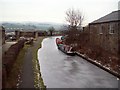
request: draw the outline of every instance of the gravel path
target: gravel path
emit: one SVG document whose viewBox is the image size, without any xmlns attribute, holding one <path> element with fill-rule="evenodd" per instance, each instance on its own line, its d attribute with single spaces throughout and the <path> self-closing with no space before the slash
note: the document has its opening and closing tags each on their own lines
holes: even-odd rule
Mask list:
<svg viewBox="0 0 120 90">
<path fill-rule="evenodd" d="M 32 47 L 28 48 L 28 49 L 25 56 L 25 60 L 23 66 L 23 72 L 21 78 L 22 81 L 20 85 L 20 88 L 34 88 L 34 74 L 32 66 L 33 65 L 32 62 Z"/>
</svg>

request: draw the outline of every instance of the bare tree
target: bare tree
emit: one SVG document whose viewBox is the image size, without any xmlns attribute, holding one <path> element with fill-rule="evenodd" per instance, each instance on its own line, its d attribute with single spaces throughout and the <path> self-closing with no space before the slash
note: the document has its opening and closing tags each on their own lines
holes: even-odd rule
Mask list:
<svg viewBox="0 0 120 90">
<path fill-rule="evenodd" d="M 82 27 L 83 19 L 84 18 L 79 10 L 75 10 L 72 8 L 73 9 L 68 9 L 66 12 L 66 17 L 65 18 L 66 20 L 69 24 L 67 32 L 67 36 L 65 42 L 66 44 L 70 44 L 74 46 L 77 46 L 79 43 L 78 44 L 79 40 L 80 30 L 79 32 L 78 27 L 81 28 Z"/>
<path fill-rule="evenodd" d="M 55 28 L 54 27 L 50 27 L 48 31 L 50 32 L 50 36 L 52 36 L 54 31 L 55 31 Z"/>
<path fill-rule="evenodd" d="M 68 9 L 66 12 L 66 17 L 65 18 L 67 22 L 68 22 L 71 27 L 77 27 L 77 26 L 81 27 L 83 21 L 83 17 L 84 18 L 79 10 L 75 10 L 72 8 L 73 9 Z"/>
</svg>

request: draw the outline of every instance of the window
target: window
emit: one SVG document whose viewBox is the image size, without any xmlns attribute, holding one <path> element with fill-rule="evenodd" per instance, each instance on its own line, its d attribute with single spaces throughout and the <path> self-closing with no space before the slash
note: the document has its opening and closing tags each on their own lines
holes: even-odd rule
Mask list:
<svg viewBox="0 0 120 90">
<path fill-rule="evenodd" d="M 109 34 L 114 34 L 114 24 L 110 24 L 109 27 Z"/>
<path fill-rule="evenodd" d="M 103 34 L 103 25 L 100 25 L 99 28 L 99 34 Z"/>
</svg>

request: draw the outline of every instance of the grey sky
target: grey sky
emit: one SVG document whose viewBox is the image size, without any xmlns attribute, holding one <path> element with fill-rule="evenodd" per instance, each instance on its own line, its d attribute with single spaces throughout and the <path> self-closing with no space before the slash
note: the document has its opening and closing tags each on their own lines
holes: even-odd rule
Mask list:
<svg viewBox="0 0 120 90">
<path fill-rule="evenodd" d="M 86 24 L 95 20 L 109 13 L 118 9 L 118 4 L 119 0 L 0 0 L 0 21 L 17 21 L 21 22 L 22 21 L 27 21 L 44 22 L 53 22 L 62 23 L 66 23 L 65 18 L 65 11 L 70 8 L 80 9 L 79 10 L 81 11 L 85 18 L 84 20 L 84 24 Z"/>
</svg>

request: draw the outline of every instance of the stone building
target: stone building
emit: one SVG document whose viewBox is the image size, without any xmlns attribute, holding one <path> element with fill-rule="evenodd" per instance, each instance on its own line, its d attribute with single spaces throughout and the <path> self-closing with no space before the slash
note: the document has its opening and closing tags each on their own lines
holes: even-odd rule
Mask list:
<svg viewBox="0 0 120 90">
<path fill-rule="evenodd" d="M 120 16 L 119 12 L 120 14 L 120 10 L 116 11 L 115 11 L 97 20 L 96 20 L 89 24 L 90 39 L 90 43 L 91 43 L 93 47 L 95 45 L 100 47 L 103 48 L 103 49 L 115 54 L 118 54 L 120 46 L 120 34 L 119 36 L 120 30 L 119 31 L 120 24 L 119 26 L 120 21 L 119 14 Z"/>
</svg>

